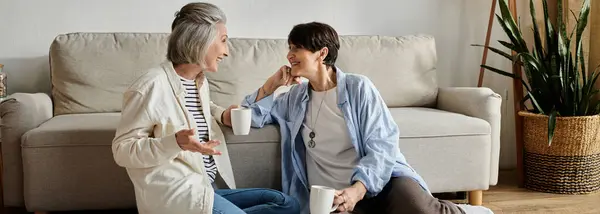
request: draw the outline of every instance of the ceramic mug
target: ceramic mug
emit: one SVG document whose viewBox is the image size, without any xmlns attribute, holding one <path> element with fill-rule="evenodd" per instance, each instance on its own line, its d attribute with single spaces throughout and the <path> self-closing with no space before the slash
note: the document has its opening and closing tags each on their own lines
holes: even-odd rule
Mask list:
<svg viewBox="0 0 600 214">
<path fill-rule="evenodd" d="M 236 108 L 231 110 L 231 118 L 232 128 L 235 135 L 248 135 L 250 131 L 251 123 L 251 111 L 249 108 L 245 108 L 239 107 L 241 108 Z"/>
<path fill-rule="evenodd" d="M 312 185 L 310 195 L 310 214 L 328 214 L 336 210 L 339 206 L 333 204 L 335 193 L 335 189 L 329 187 L 316 185 Z"/>
</svg>

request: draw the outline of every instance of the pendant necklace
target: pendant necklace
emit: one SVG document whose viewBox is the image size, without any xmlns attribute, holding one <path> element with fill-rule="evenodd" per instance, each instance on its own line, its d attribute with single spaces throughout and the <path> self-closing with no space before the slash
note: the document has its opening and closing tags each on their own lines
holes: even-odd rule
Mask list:
<svg viewBox="0 0 600 214">
<path fill-rule="evenodd" d="M 312 113 L 313 111 L 311 109 L 311 120 L 312 124 L 311 131 L 309 134 L 310 139 L 308 143 L 308 145 L 310 148 L 314 148 L 316 145 L 316 141 L 315 143 L 314 139 L 316 135 L 314 131 L 315 126 L 318 119 L 319 113 L 320 115 L 320 110 L 324 101 L 326 98 L 328 91 L 328 89 L 325 93 L 324 97 L 323 97 L 318 109 L 316 119 L 313 116 L 312 118 Z"/>
</svg>

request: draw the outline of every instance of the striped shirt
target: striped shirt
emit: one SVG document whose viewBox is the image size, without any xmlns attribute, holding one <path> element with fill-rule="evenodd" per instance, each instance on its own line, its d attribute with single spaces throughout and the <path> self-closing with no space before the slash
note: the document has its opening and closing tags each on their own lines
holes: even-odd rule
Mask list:
<svg viewBox="0 0 600 214">
<path fill-rule="evenodd" d="M 194 80 L 188 80 L 180 77 L 180 79 L 186 91 L 185 102 L 185 106 L 192 115 L 197 125 L 196 133 L 199 141 L 204 143 L 204 142 L 208 141 L 209 137 L 207 122 L 205 119 L 200 98 L 199 95 L 199 91 Z M 217 168 L 214 160 L 212 156 L 208 155 L 204 155 L 204 164 L 208 175 L 212 182 L 214 182 L 217 172 Z"/>
</svg>

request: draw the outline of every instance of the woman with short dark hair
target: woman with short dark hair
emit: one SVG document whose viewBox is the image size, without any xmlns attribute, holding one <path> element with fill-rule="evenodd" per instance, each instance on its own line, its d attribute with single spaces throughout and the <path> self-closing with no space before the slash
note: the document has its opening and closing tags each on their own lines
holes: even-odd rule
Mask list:
<svg viewBox="0 0 600 214">
<path fill-rule="evenodd" d="M 311 185 L 329 186 L 338 190 L 334 202 L 338 206 L 338 211 L 354 211 L 360 213 L 465 213 L 460 208 L 451 202 L 438 200 L 431 195 L 423 179 L 408 163 L 398 147 L 399 130 L 377 89 L 366 76 L 342 72 L 335 64 L 340 46 L 338 35 L 334 29 L 327 24 L 313 22 L 296 25 L 291 31 L 288 37 L 289 51 L 287 57 L 291 66 L 283 66 L 274 74 L 254 93 L 246 97 L 242 106 L 251 108 L 253 113 L 252 122 L 253 127 L 260 127 L 272 123 L 279 123 L 282 140 L 282 179 L 283 191 L 299 200 L 305 214 L 309 211 L 309 193 Z M 279 86 L 296 84 L 287 92 L 274 98 L 272 94 Z M 308 82 L 300 83 L 300 77 L 307 78 Z"/>
</svg>

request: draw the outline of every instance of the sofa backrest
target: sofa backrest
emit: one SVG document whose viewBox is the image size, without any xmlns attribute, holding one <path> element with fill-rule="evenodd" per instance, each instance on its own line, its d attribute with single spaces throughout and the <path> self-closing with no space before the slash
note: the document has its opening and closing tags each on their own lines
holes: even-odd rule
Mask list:
<svg viewBox="0 0 600 214">
<path fill-rule="evenodd" d="M 57 36 L 50 47 L 50 66 L 54 115 L 81 113 L 110 112 L 117 112 L 121 110 L 123 93 L 131 83 L 147 69 L 163 61 L 167 46 L 166 41 L 168 34 L 152 33 L 72 33 Z"/>
<path fill-rule="evenodd" d="M 168 33 L 72 33 L 57 36 L 51 46 L 50 55 L 54 115 L 81 113 L 106 112 L 117 112 L 121 110 L 122 92 L 139 76 L 148 69 L 164 61 L 167 45 Z M 386 103 L 390 107 L 421 106 L 434 106 L 437 95 L 436 67 L 437 59 L 434 39 L 426 35 L 411 35 L 402 37 L 380 36 L 340 36 L 341 47 L 336 65 L 341 68 L 344 72 L 362 74 L 370 78 L 379 90 Z M 215 103 L 225 107 L 234 104 L 239 104 L 244 96 L 254 91 L 281 66 L 287 63 L 287 39 L 262 39 L 230 38 L 229 43 L 230 55 L 220 64 L 219 72 L 207 74 L 211 91 L 211 98 Z"/>
</svg>

